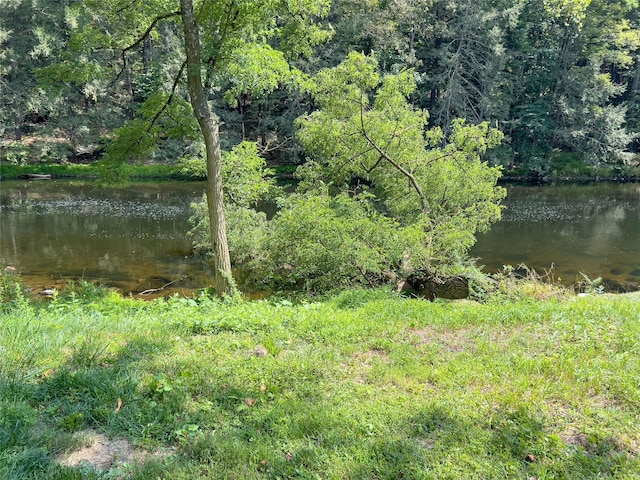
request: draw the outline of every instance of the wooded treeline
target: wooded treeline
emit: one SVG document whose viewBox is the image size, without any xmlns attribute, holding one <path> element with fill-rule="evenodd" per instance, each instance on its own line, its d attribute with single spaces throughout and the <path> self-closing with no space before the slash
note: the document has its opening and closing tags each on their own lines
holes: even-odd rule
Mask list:
<svg viewBox="0 0 640 480">
<path fill-rule="evenodd" d="M 234 60 L 233 66 L 206 78 L 220 117 L 223 149 L 245 140 L 257 141 L 269 161 L 300 164 L 305 156 L 295 138 L 294 119 L 317 107 L 304 87 L 304 76 L 340 64 L 351 50 L 375 55 L 382 75 L 410 69 L 417 86 L 410 99 L 414 107 L 429 110 L 429 128 L 440 127 L 448 134 L 456 117 L 474 123 L 488 121 L 506 135 L 502 146 L 489 153 L 489 159 L 497 164 L 545 175 L 552 151 L 570 152 L 587 164 L 637 162 L 632 155 L 639 150 L 640 114 L 640 9 L 636 0 L 333 0 L 329 14 L 316 20 L 330 39 L 311 50 L 308 46 L 283 45 L 284 37 L 272 40 L 276 50 L 289 51 L 289 66 L 268 48 Z M 197 127 L 190 116 L 182 55 L 183 41 L 175 22 L 166 21 L 175 11 L 151 18 L 147 13 L 169 2 L 46 0 L 4 0 L 0 6 L 0 134 L 10 160 L 19 161 L 26 155 L 21 140 L 37 137 L 42 159 L 80 161 L 110 150 L 109 143 L 114 137 L 133 139 L 119 143 L 133 158 L 172 161 L 194 154 L 189 139 Z M 238 20 L 231 16 L 253 14 L 247 9 L 226 8 L 250 2 L 217 2 L 221 19 L 229 25 Z M 106 25 L 120 21 L 128 33 L 116 39 Z M 108 18 L 100 3 L 108 4 L 113 18 Z M 202 43 L 221 41 L 213 35 Z M 280 68 L 279 74 L 259 75 Z M 159 148 L 146 148 L 159 141 Z"/>
</svg>

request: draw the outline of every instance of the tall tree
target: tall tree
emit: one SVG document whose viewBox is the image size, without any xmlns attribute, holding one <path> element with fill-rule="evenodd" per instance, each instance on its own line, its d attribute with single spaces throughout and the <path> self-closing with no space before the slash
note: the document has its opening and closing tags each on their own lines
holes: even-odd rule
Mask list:
<svg viewBox="0 0 640 480">
<path fill-rule="evenodd" d="M 80 34 L 102 38 L 103 47 L 115 52 L 113 58 L 118 59 L 119 79 L 125 84 L 139 72 L 148 68 L 148 53 L 144 50 L 149 38 L 156 38 L 166 29 L 183 40 L 182 48 L 171 48 L 171 55 L 157 59 L 173 66 L 173 79 L 157 84 L 140 109 L 141 116 L 119 131 L 106 157 L 113 161 L 122 161 L 131 156 L 144 156 L 155 144 L 154 139 L 167 135 L 167 129 L 159 129 L 157 123 L 177 104 L 185 101 L 182 89 L 184 74 L 192 111 L 205 145 L 208 183 L 207 198 L 216 273 L 216 283 L 220 293 L 229 293 L 231 273 L 225 223 L 221 168 L 220 123 L 210 106 L 213 91 L 228 88 L 229 98 L 245 93 L 273 91 L 283 82 L 301 82 L 303 75 L 289 67 L 287 60 L 303 54 L 310 54 L 312 46 L 328 38 L 328 34 L 313 22 L 328 11 L 328 0 L 244 0 L 211 1 L 111 0 L 104 1 L 88 0 L 84 3 L 87 22 Z M 184 135 L 187 130 L 177 128 L 179 134 Z M 167 121 L 181 122 L 174 117 Z"/>
<path fill-rule="evenodd" d="M 324 69 L 316 76 L 317 88 L 314 95 L 320 109 L 299 119 L 299 138 L 315 161 L 304 168 L 298 192 L 320 192 L 320 196 L 337 191 L 352 198 L 342 197 L 339 217 L 345 219 L 344 205 L 353 206 L 354 224 L 367 219 L 377 226 L 378 238 L 365 238 L 362 242 L 367 248 L 353 250 L 366 253 L 361 261 L 376 255 L 386 256 L 393 249 L 396 254 L 390 269 L 445 271 L 459 269 L 478 232 L 487 231 L 492 223 L 499 220 L 504 189 L 495 185 L 501 170 L 488 165 L 480 158 L 489 149 L 500 143 L 503 134 L 487 124 L 470 125 L 459 119 L 452 123 L 450 135 L 445 136 L 440 128 L 426 129 L 428 114 L 411 106 L 407 99 L 417 88 L 410 69 L 381 78 L 375 58 L 352 52 L 343 63 L 332 69 Z M 279 250 L 279 255 L 302 258 L 304 250 L 309 250 L 302 237 L 305 228 L 301 226 L 296 240 L 302 246 Z M 396 237 L 394 248 L 377 244 L 385 237 Z M 276 226 L 287 220 L 287 211 L 276 217 Z M 370 214 L 356 206 L 359 202 L 370 207 Z M 296 208 L 301 205 L 295 198 L 288 206 Z M 302 225 L 301 211 L 294 219 Z M 313 232 L 316 218 L 307 225 Z M 295 266 L 297 258 L 289 258 L 288 263 Z M 401 244 L 405 250 L 397 251 Z"/>
<path fill-rule="evenodd" d="M 65 20 L 65 10 L 71 2 L 67 0 L 58 2 L 49 0 L 5 0 L 0 6 L 0 133 L 7 128 L 15 140 L 21 140 L 29 119 L 46 117 L 49 106 L 49 100 L 38 87 L 36 70 L 50 62 L 57 43 L 61 41 L 66 29 Z"/>
<path fill-rule="evenodd" d="M 636 32 L 626 18 L 637 6 L 637 1 L 571 0 L 527 0 L 524 4 L 517 25 L 510 30 L 507 68 L 512 78 L 512 107 L 506 127 L 507 132 L 513 139 L 513 145 L 524 159 L 534 159 L 544 171 L 547 155 L 553 148 L 575 152 L 594 162 L 617 160 L 623 159 L 629 143 L 633 136 L 624 124 L 626 107 L 625 84 L 633 63 L 632 53 L 638 48 Z"/>
<path fill-rule="evenodd" d="M 192 0 L 181 0 L 180 4 L 185 43 L 187 82 L 192 107 L 203 135 L 206 149 L 206 159 L 208 184 L 207 197 L 208 212 L 210 221 L 211 238 L 217 274 L 216 283 L 223 293 L 228 293 L 229 287 L 228 281 L 222 274 L 231 275 L 231 267 L 224 212 L 223 189 L 221 173 L 221 152 L 219 130 L 219 125 L 213 115 L 209 106 L 202 80 L 201 71 L 202 64 L 199 28 L 194 12 Z"/>
</svg>

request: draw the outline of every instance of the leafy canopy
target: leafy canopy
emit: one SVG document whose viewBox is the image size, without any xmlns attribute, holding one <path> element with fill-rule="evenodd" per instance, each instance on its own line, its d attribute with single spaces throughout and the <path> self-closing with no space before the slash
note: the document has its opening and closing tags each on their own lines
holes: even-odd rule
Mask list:
<svg viewBox="0 0 640 480">
<path fill-rule="evenodd" d="M 501 216 L 500 202 L 506 191 L 496 185 L 501 170 L 482 161 L 481 155 L 501 141 L 502 133 L 486 124 L 468 125 L 462 120 L 454 121 L 450 135 L 445 139 L 441 129 L 427 129 L 428 113 L 412 107 L 408 98 L 416 89 L 411 70 L 381 78 L 375 58 L 352 52 L 343 63 L 334 68 L 321 71 L 315 78 L 314 96 L 319 109 L 298 119 L 300 141 L 312 159 L 298 170 L 301 180 L 296 194 L 287 201 L 271 223 L 268 245 L 272 260 L 271 271 L 279 274 L 283 283 L 325 286 L 357 281 L 370 283 L 420 270 L 445 273 L 459 269 L 478 232 L 485 231 Z"/>
<path fill-rule="evenodd" d="M 502 138 L 501 132 L 487 124 L 467 125 L 463 119 L 455 121 L 447 140 L 439 128 L 427 130 L 428 112 L 413 108 L 408 99 L 416 88 L 411 69 L 380 78 L 375 58 L 352 52 L 345 61 L 335 68 L 321 71 L 317 78 L 317 88 L 314 94 L 320 109 L 299 119 L 299 139 L 316 162 L 315 182 L 331 183 L 337 189 L 347 191 L 355 178 L 370 186 L 366 190 L 373 195 L 379 211 L 384 212 L 405 226 L 419 222 L 424 223 L 425 230 L 446 227 L 467 232 L 468 237 L 462 248 L 468 248 L 473 242 L 472 236 L 478 231 L 483 231 L 500 218 L 500 203 L 505 191 L 495 185 L 500 173 L 498 168 L 488 166 L 481 158 L 488 148 L 496 146 Z"/>
</svg>

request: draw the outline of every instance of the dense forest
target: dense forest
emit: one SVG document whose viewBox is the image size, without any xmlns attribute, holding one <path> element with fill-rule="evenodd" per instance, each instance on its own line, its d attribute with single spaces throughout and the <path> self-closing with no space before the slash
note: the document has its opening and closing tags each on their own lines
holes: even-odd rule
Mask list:
<svg viewBox="0 0 640 480">
<path fill-rule="evenodd" d="M 637 0 L 227 0 L 220 2 L 181 0 L 4 0 L 0 17 L 0 130 L 3 160 L 17 165 L 32 162 L 98 162 L 104 176 L 117 178 L 121 165 L 134 161 L 156 164 L 179 164 L 185 174 L 208 178 L 206 199 L 195 209 L 193 233 L 196 245 L 213 254 L 218 285 L 224 293 L 232 287 L 231 264 L 247 266 L 263 283 L 295 288 L 322 289 L 355 282 L 370 285 L 413 278 L 420 286 L 435 273 L 443 278 L 473 269 L 466 257 L 478 234 L 500 219 L 500 202 L 506 192 L 496 183 L 504 171 L 542 177 L 552 173 L 559 160 L 581 169 L 606 166 L 621 169 L 638 164 L 640 121 L 640 10 Z M 274 183 L 269 166 L 297 171 L 296 193 L 284 196 Z M 277 199 L 280 210 L 273 220 L 254 209 L 260 201 Z"/>
<path fill-rule="evenodd" d="M 547 172 L 552 151 L 570 152 L 587 164 L 632 162 L 639 145 L 636 132 L 640 131 L 640 11 L 637 0 L 335 0 L 328 11 L 316 10 L 316 45 L 276 45 L 284 39 L 271 38 L 271 45 L 285 51 L 291 69 L 306 75 L 339 64 L 351 50 L 376 56 L 381 74 L 410 70 L 417 87 L 410 100 L 415 107 L 429 111 L 429 126 L 449 131 L 456 117 L 474 123 L 488 121 L 506 134 L 503 146 L 491 154 L 492 162 L 543 174 Z M 162 145 L 148 157 L 167 162 L 188 154 L 185 126 L 173 122 L 187 93 L 181 56 L 182 38 L 176 24 L 170 21 L 171 2 L 4 0 L 0 17 L 0 134 L 4 145 L 27 138 L 38 139 L 41 159 L 81 161 L 103 152 L 119 128 L 145 116 L 161 129 Z M 223 149 L 245 140 L 257 141 L 270 160 L 282 163 L 301 163 L 305 158 L 294 134 L 294 119 L 317 107 L 297 78 L 282 71 L 288 69 L 272 51 L 253 49 L 233 67 L 206 80 L 216 85 L 211 94 L 222 123 Z M 232 15 L 234 2 L 239 5 L 236 15 L 252 15 L 239 6 L 253 3 L 228 1 L 221 3 L 219 16 Z M 18 159 L 23 151 L 16 142 L 6 155 Z M 255 73 L 271 69 L 270 75 L 256 82 Z M 165 108 L 166 96 L 174 96 L 173 108 Z M 118 39 L 112 28 L 129 30 Z"/>
</svg>

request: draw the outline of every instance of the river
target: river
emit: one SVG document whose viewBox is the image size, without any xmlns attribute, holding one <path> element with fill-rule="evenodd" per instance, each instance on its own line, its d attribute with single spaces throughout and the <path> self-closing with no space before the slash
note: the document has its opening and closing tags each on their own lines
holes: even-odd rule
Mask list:
<svg viewBox="0 0 640 480">
<path fill-rule="evenodd" d="M 190 204 L 201 197 L 205 184 L 198 182 L 142 183 L 119 188 L 104 188 L 82 181 L 57 180 L 0 181 L 0 265 L 11 265 L 20 272 L 26 284 L 36 291 L 51 287 L 59 288 L 70 280 L 84 279 L 115 287 L 124 293 L 155 295 L 175 292 L 187 295 L 211 283 L 212 270 L 202 257 L 191 255 L 191 240 L 188 236 Z M 582 279 L 581 271 L 591 279 L 601 276 L 628 289 L 640 286 L 640 184 L 597 184 L 588 185 L 509 186 L 502 220 L 489 233 L 481 235 L 471 253 L 488 272 L 497 271 L 507 264 L 517 266 L 522 263 L 542 273 L 551 269 L 556 280 L 571 284 Z"/>
<path fill-rule="evenodd" d="M 593 183 L 584 185 L 568 184 L 541 186 L 507 186 L 508 193 L 502 221 L 494 225 L 489 233 L 480 236 L 471 254 L 479 258 L 478 263 L 486 266 L 487 271 L 493 272 L 501 269 L 503 265 L 519 266 L 522 262 L 539 273 L 549 272 L 557 280 L 567 285 L 584 280 L 583 274 L 593 280 L 598 277 L 608 280 L 610 287 L 621 290 L 634 290 L 640 288 L 640 184 Z"/>
</svg>

